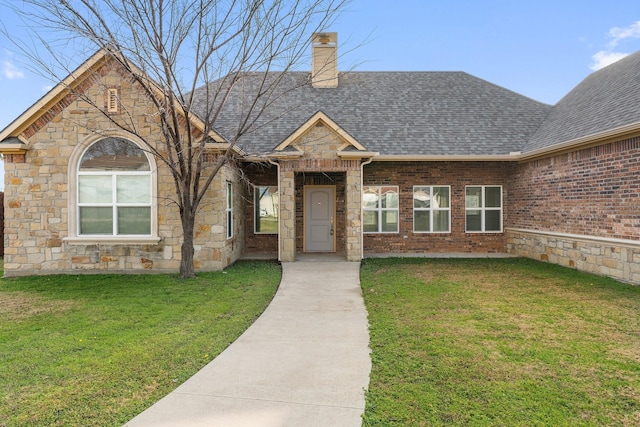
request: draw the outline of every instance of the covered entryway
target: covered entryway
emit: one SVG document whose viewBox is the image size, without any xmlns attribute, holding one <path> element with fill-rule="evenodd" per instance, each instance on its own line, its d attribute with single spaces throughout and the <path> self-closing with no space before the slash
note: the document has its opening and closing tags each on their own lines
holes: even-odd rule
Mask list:
<svg viewBox="0 0 640 427">
<path fill-rule="evenodd" d="M 278 243 L 278 259 L 283 262 L 294 262 L 297 254 L 312 253 L 329 253 L 344 254 L 348 261 L 361 261 L 362 255 L 361 192 L 363 163 L 378 155 L 368 150 L 340 128 L 337 123 L 319 111 L 285 139 L 269 155 L 269 163 L 277 165 L 278 171 L 277 175 L 279 204 Z"/>
<path fill-rule="evenodd" d="M 335 186 L 304 186 L 304 252 L 335 252 L 336 248 L 335 211 L 335 197 L 336 191 Z"/>
</svg>

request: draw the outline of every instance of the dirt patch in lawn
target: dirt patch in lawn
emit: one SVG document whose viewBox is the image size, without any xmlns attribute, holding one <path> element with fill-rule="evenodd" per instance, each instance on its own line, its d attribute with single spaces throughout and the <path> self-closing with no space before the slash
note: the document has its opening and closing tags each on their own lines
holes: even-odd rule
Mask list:
<svg viewBox="0 0 640 427">
<path fill-rule="evenodd" d="M 9 320 L 20 320 L 38 315 L 64 312 L 70 310 L 75 304 L 71 301 L 52 300 L 44 298 L 25 292 L 4 292 L 0 294 L 0 317 Z"/>
</svg>

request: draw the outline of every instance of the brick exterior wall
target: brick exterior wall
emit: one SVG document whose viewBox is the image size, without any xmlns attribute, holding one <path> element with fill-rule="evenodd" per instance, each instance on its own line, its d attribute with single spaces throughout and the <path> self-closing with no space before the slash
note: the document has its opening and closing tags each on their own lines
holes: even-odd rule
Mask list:
<svg viewBox="0 0 640 427">
<path fill-rule="evenodd" d="M 22 136 L 28 139 L 30 148 L 25 155 L 10 156 L 5 163 L 5 265 L 5 275 L 46 274 L 70 272 L 98 272 L 177 271 L 180 262 L 182 234 L 178 210 L 171 200 L 175 193 L 173 180 L 167 168 L 158 160 L 156 195 L 158 233 L 156 241 L 138 241 L 134 238 L 125 241 L 82 241 L 69 229 L 70 209 L 76 209 L 71 201 L 75 199 L 69 179 L 74 179 L 75 173 L 70 167 L 70 158 L 81 153 L 90 141 L 97 141 L 103 133 L 115 136 L 128 137 L 121 132 L 112 135 L 114 125 L 92 105 L 69 94 L 24 131 Z M 239 186 L 239 176 L 233 168 L 225 167 L 215 179 L 200 210 L 195 229 L 195 267 L 199 270 L 218 270 L 240 258 L 246 229 L 242 212 L 242 193 Z M 149 103 L 139 88 L 120 73 L 117 67 L 107 63 L 81 86 L 91 99 L 102 102 L 107 87 L 120 87 L 121 109 L 141 118 L 135 125 L 138 135 L 152 138 L 160 133 Z M 235 218 L 233 239 L 226 239 L 225 227 L 226 181 L 234 182 L 235 194 L 234 206 Z"/>
<path fill-rule="evenodd" d="M 511 196 L 507 209 L 510 220 L 507 232 L 508 239 L 507 250 L 512 253 L 597 274 L 610 276 L 623 281 L 640 284 L 640 138 L 636 137 L 517 165 L 508 185 Z"/>
<path fill-rule="evenodd" d="M 640 136 L 523 163 L 505 162 L 375 162 L 364 166 L 362 185 L 393 185 L 399 188 L 399 233 L 365 234 L 360 240 L 360 160 L 345 160 L 336 155 L 345 142 L 332 130 L 318 122 L 291 145 L 304 153 L 298 160 L 285 157 L 280 161 L 280 234 L 254 234 L 253 191 L 251 185 L 279 185 L 276 166 L 243 164 L 241 173 L 232 167 L 224 167 L 212 184 L 201 207 L 195 226 L 195 267 L 199 270 L 220 270 L 247 253 L 278 254 L 278 243 L 284 261 L 294 261 L 296 253 L 304 252 L 304 225 L 303 202 L 305 185 L 336 185 L 336 251 L 355 261 L 363 255 L 403 253 L 476 253 L 509 252 L 640 284 Z M 90 104 L 68 94 L 36 121 L 25 128 L 21 136 L 30 142 L 27 153 L 5 155 L 4 234 L 5 275 L 99 272 L 175 271 L 179 268 L 182 230 L 175 203 L 173 178 L 161 161 L 157 166 L 157 238 L 153 241 L 87 241 L 77 237 L 69 225 L 75 209 L 73 157 L 115 126 Z M 139 118 L 135 128 L 139 136 L 152 137 L 161 134 L 151 106 L 135 83 L 108 62 L 79 86 L 93 99 L 101 103 L 109 86 L 120 89 L 121 109 Z M 413 189 L 414 185 L 451 186 L 451 230 L 447 233 L 413 233 Z M 503 189 L 502 233 L 466 233 L 465 228 L 465 186 L 501 185 Z M 226 182 L 234 183 L 233 238 L 226 239 Z M 126 136 L 121 131 L 111 136 Z"/>
<path fill-rule="evenodd" d="M 465 185 L 503 185 L 503 206 L 507 206 L 511 199 L 505 187 L 513 167 L 511 163 L 495 162 L 374 162 L 364 167 L 363 185 L 395 185 L 399 187 L 399 206 L 400 214 L 399 233 L 381 234 L 364 233 L 364 254 L 395 253 L 450 253 L 454 252 L 475 253 L 485 253 L 506 252 L 506 239 L 504 233 L 465 233 Z M 451 185 L 451 233 L 413 233 L 413 185 Z M 506 210 L 503 209 L 503 224 L 507 224 L 509 219 Z"/>
<path fill-rule="evenodd" d="M 516 167 L 507 187 L 511 195 L 508 208 L 511 227 L 517 228 L 624 239 L 640 239 L 640 137 L 634 138 L 521 164 Z"/>
</svg>

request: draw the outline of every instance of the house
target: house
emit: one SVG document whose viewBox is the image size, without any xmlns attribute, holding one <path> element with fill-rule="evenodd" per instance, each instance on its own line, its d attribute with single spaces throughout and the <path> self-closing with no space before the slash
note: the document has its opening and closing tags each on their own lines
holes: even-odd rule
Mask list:
<svg viewBox="0 0 640 427">
<path fill-rule="evenodd" d="M 456 253 L 512 253 L 640 284 L 640 101 L 640 52 L 592 74 L 552 107 L 462 72 L 337 72 L 337 34 L 314 34 L 312 72 L 289 72 L 280 84 L 281 94 L 256 123 L 256 131 L 242 138 L 237 148 L 239 169 L 225 167 L 213 183 L 196 225 L 196 269 L 218 270 L 244 256 L 271 256 L 287 263 L 306 252 L 337 253 L 354 262 L 373 254 Z M 140 149 L 140 141 L 122 132 L 112 131 L 103 114 L 76 98 L 65 88 L 80 85 L 109 109 L 112 89 L 125 107 L 141 102 L 134 84 L 123 77 L 104 53 L 97 54 L 0 133 L 0 150 L 5 160 L 5 275 L 118 271 L 175 271 L 179 266 L 181 231 L 177 210 L 162 197 L 173 192 L 171 177 L 162 165 Z M 232 101 L 241 95 L 233 90 L 227 107 L 217 121 L 211 150 L 226 148 L 225 140 L 243 103 Z M 246 74 L 239 88 L 245 93 L 257 89 L 256 75 Z M 148 136 L 158 131 L 157 124 L 140 118 Z M 108 85 L 92 83 L 97 72 Z"/>
</svg>

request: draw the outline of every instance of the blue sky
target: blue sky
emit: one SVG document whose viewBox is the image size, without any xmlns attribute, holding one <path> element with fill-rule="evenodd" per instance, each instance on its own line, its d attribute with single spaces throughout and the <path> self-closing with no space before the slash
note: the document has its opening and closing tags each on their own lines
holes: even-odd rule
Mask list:
<svg viewBox="0 0 640 427">
<path fill-rule="evenodd" d="M 392 1 L 353 0 L 329 31 L 338 31 L 341 70 L 368 71 L 464 71 L 539 101 L 554 104 L 591 72 L 627 54 L 640 50 L 640 0 L 538 0 L 531 2 L 508 0 L 399 0 Z M 53 83 L 30 71 L 22 58 L 5 36 L 0 33 L 0 130 L 5 127 L 41 97 Z M 18 37 L 23 34 L 11 12 L 0 5 L 0 23 Z"/>
</svg>

